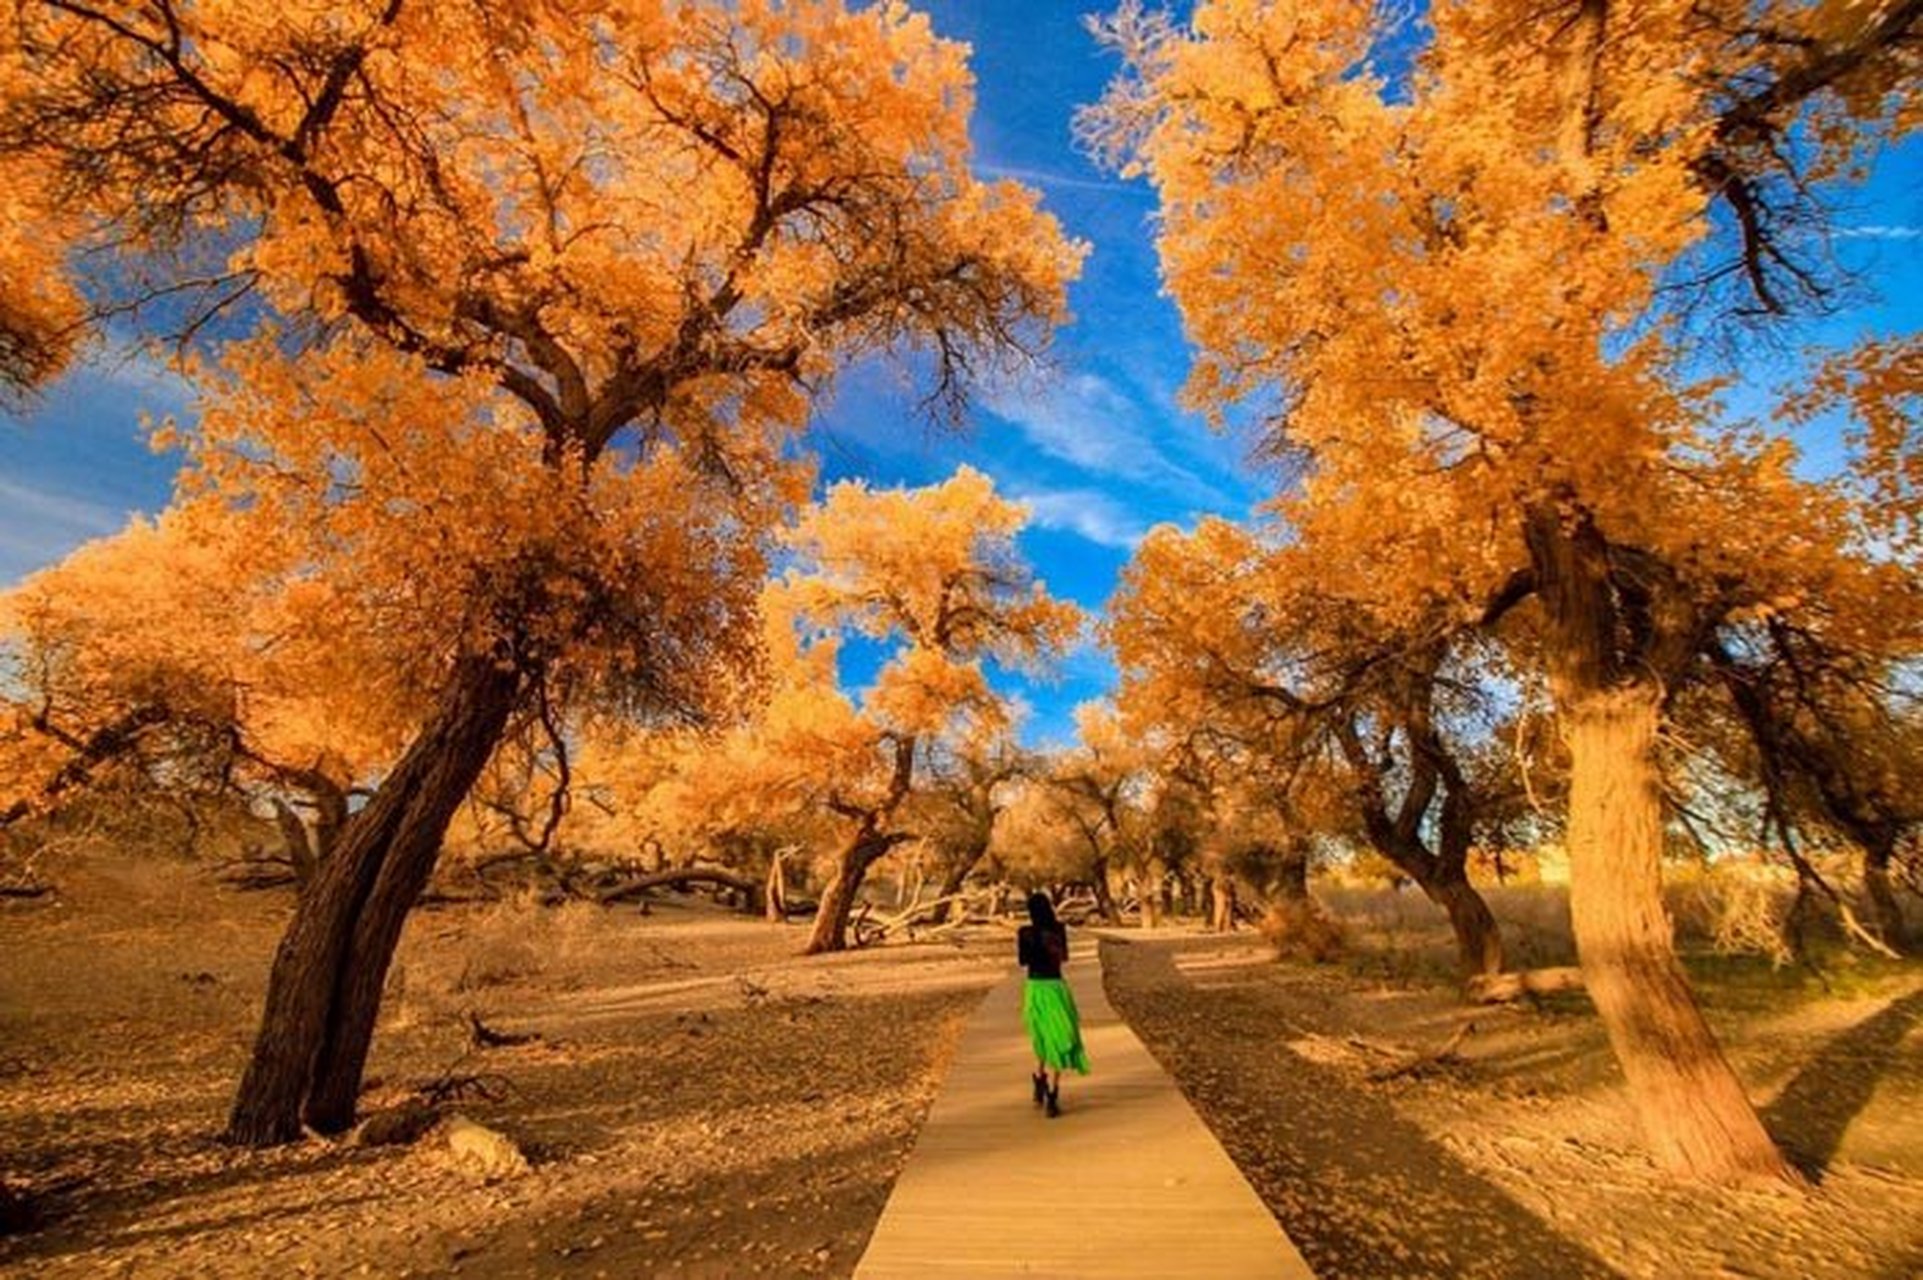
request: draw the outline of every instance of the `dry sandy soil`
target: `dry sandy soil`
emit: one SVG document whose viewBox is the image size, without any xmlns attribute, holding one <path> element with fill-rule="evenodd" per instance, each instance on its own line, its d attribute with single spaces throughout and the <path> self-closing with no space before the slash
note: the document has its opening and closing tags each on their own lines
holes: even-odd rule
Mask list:
<svg viewBox="0 0 1923 1280">
<path fill-rule="evenodd" d="M 1923 1273 L 1923 968 L 1890 964 L 1832 975 L 1830 994 L 1812 977 L 1759 964 L 1701 962 L 1695 975 L 1708 1015 L 1774 1134 L 1813 1179 L 1808 1194 L 1682 1186 L 1659 1175 L 1641 1151 L 1617 1071 L 1591 1007 L 1580 995 L 1509 1009 L 1462 1010 L 1449 984 L 1396 971 L 1392 958 L 1366 952 L 1346 965 L 1279 964 L 1253 936 L 1104 942 L 1110 998 L 1171 1072 L 1324 1280 L 1363 1276 L 1916 1277 Z M 1397 1074 L 1448 1044 L 1466 1019 L 1474 1025 L 1447 1059 Z"/>
<path fill-rule="evenodd" d="M 190 868 L 151 863 L 69 869 L 60 898 L 0 907 L 0 1178 L 31 1193 L 45 1225 L 0 1241 L 0 1274 L 41 1276 L 766 1275 L 848 1274 L 867 1240 L 967 1014 L 1001 970 L 1001 947 L 922 944 L 802 961 L 803 933 L 692 906 L 658 905 L 647 918 L 630 909 L 501 907 L 424 910 L 409 924 L 369 1072 L 374 1109 L 448 1073 L 481 1075 L 495 1097 L 469 1096 L 451 1108 L 516 1140 L 531 1160 L 529 1173 L 490 1182 L 456 1162 L 433 1136 L 405 1148 L 314 1142 L 257 1154 L 214 1141 L 247 1047 L 287 897 L 217 890 Z M 492 1028 L 543 1037 L 525 1046 L 471 1050 L 465 1015 L 472 1009 Z"/>
<path fill-rule="evenodd" d="M 1004 970 L 1006 932 L 803 961 L 801 933 L 670 901 L 651 913 L 515 906 L 423 910 L 409 926 L 370 1069 L 369 1109 L 393 1106 L 422 1083 L 476 1075 L 489 1089 L 451 1106 L 519 1143 L 532 1168 L 492 1182 L 452 1158 L 438 1137 L 380 1148 L 314 1141 L 263 1154 L 225 1148 L 214 1140 L 246 1049 L 287 898 L 219 890 L 193 868 L 151 861 L 69 867 L 58 898 L 0 904 L 0 1179 L 31 1194 L 43 1222 L 0 1242 L 0 1274 L 40 1276 L 563 1275 L 847 1275 L 861 1253 L 975 999 Z M 1599 1027 L 1582 997 L 1478 1014 L 1452 1057 L 1414 1072 L 1387 1074 L 1448 1042 L 1461 1023 L 1433 918 L 1388 919 L 1337 966 L 1278 965 L 1254 936 L 1140 935 L 1104 945 L 1110 990 L 1323 1276 L 1916 1276 L 1923 1270 L 1923 971 L 1914 965 L 1838 970 L 1830 993 L 1802 974 L 1737 963 L 1698 970 L 1711 1016 L 1776 1132 L 1817 1179 L 1809 1195 L 1682 1188 L 1662 1180 L 1641 1155 Z M 1511 921 L 1512 949 L 1525 964 L 1565 960 L 1554 922 Z M 513 1048 L 471 1048 L 467 1013 L 495 1028 L 542 1038 Z"/>
</svg>

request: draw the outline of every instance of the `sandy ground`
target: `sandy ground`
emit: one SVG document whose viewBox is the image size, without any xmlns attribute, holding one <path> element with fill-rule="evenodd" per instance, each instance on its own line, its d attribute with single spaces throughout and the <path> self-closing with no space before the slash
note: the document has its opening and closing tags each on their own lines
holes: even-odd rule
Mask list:
<svg viewBox="0 0 1923 1280">
<path fill-rule="evenodd" d="M 1833 979 L 1833 994 L 1803 975 L 1752 964 L 1703 964 L 1696 974 L 1708 1015 L 1772 1131 L 1815 1180 L 1808 1194 L 1685 1186 L 1661 1177 L 1645 1157 L 1600 1026 L 1582 996 L 1465 1015 L 1447 984 L 1414 976 L 1383 977 L 1380 955 L 1328 967 L 1277 963 L 1256 937 L 1137 937 L 1103 944 L 1110 996 L 1186 1092 L 1321 1276 L 1918 1277 L 1923 1269 L 1923 967 L 1890 965 Z M 1474 1024 L 1450 1058 L 1415 1072 L 1391 1073 L 1447 1045 L 1466 1017 Z"/>
<path fill-rule="evenodd" d="M 39 1229 L 0 1239 L 0 1276 L 847 1275 L 860 1256 L 975 999 L 1005 970 L 1006 931 L 804 961 L 801 932 L 683 904 L 638 912 L 506 905 L 422 910 L 405 937 L 370 1069 L 369 1109 L 390 1106 L 427 1081 L 471 1075 L 486 1087 L 451 1108 L 511 1137 L 531 1159 L 528 1172 L 491 1181 L 453 1159 L 437 1136 L 387 1148 L 312 1141 L 271 1152 L 234 1151 L 214 1141 L 249 1041 L 287 897 L 219 890 L 192 867 L 152 861 L 66 868 L 59 898 L 0 904 L 0 1180 L 30 1193 L 44 1219 Z M 1916 1277 L 1923 1261 L 1923 966 L 1862 966 L 1832 973 L 1833 990 L 1761 963 L 1698 963 L 1708 1012 L 1775 1132 L 1816 1179 L 1807 1195 L 1677 1186 L 1643 1158 L 1599 1025 L 1581 996 L 1476 1014 L 1452 1057 L 1415 1072 L 1390 1073 L 1448 1042 L 1461 1025 L 1440 931 L 1420 914 L 1392 914 L 1343 964 L 1278 964 L 1254 935 L 1138 934 L 1104 944 L 1111 998 L 1162 1059 L 1319 1273 L 1326 1276 Z M 1552 911 L 1511 931 L 1525 964 L 1566 960 Z M 542 1037 L 518 1047 L 473 1049 L 468 1013 L 496 1029 Z"/>
<path fill-rule="evenodd" d="M 217 890 L 190 868 L 149 864 L 68 872 L 60 900 L 9 904 L 0 913 L 0 1178 L 31 1193 L 45 1225 L 0 1241 L 0 1274 L 44 1276 L 563 1275 L 845 1275 L 853 1269 L 920 1122 L 963 1020 L 1002 968 L 994 934 L 967 949 L 937 942 L 802 961 L 804 933 L 695 907 L 658 907 L 651 916 L 592 908 L 456 908 L 418 912 L 405 938 L 370 1068 L 370 1108 L 447 1074 L 480 1076 L 495 1098 L 470 1095 L 452 1108 L 515 1139 L 531 1158 L 530 1172 L 490 1182 L 456 1162 L 433 1136 L 407 1148 L 311 1142 L 264 1153 L 231 1150 L 214 1141 L 246 1050 L 287 898 Z M 495 1029 L 543 1036 L 526 1046 L 471 1050 L 465 1016 L 471 1009 Z"/>
</svg>

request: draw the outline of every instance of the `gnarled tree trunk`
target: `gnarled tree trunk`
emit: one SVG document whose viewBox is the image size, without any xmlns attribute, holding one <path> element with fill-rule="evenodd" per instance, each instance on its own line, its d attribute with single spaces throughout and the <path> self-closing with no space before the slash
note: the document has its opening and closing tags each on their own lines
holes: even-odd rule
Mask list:
<svg viewBox="0 0 1923 1280">
<path fill-rule="evenodd" d="M 771 856 L 764 888 L 764 915 L 766 920 L 776 923 L 785 922 L 787 911 L 787 895 L 785 869 L 786 849 L 777 849 Z"/>
<path fill-rule="evenodd" d="M 1309 843 L 1297 836 L 1285 840 L 1278 849 L 1278 873 L 1273 883 L 1273 891 L 1277 897 L 1290 902 L 1307 902 L 1309 898 L 1308 878 L 1309 868 Z"/>
<path fill-rule="evenodd" d="M 821 897 L 805 954 L 817 954 L 844 950 L 848 947 L 847 931 L 854 905 L 868 868 L 891 848 L 894 842 L 870 828 L 865 827 L 850 840 L 836 860 L 834 872 Z"/>
<path fill-rule="evenodd" d="M 1611 550 L 1587 513 L 1546 508 L 1531 512 L 1527 530 L 1537 588 L 1546 613 L 1545 646 L 1552 687 L 1571 750 L 1569 841 L 1571 913 L 1582 973 L 1623 1071 L 1652 1156 L 1671 1172 L 1719 1180 L 1753 1176 L 1795 1181 L 1794 1174 L 1771 1141 L 1699 1009 L 1673 948 L 1672 931 L 1661 896 L 1662 794 L 1656 747 L 1662 704 L 1661 673 L 1679 671 L 1693 650 L 1695 622 L 1685 598 L 1662 580 L 1660 566 L 1638 564 L 1635 578 L 1612 579 Z"/>
<path fill-rule="evenodd" d="M 283 799 L 274 796 L 271 801 L 274 811 L 276 824 L 286 849 L 289 862 L 297 883 L 303 886 L 311 881 L 318 861 L 305 824 L 298 813 Z"/>
<path fill-rule="evenodd" d="M 1430 706 L 1436 669 L 1431 665 L 1408 698 L 1405 725 L 1414 748 L 1409 781 L 1400 803 L 1392 808 L 1386 790 L 1387 762 L 1366 751 L 1353 721 L 1338 726 L 1339 742 L 1360 780 L 1360 811 L 1373 848 L 1419 887 L 1426 897 L 1445 912 L 1455 937 L 1459 966 L 1465 979 L 1500 972 L 1504 962 L 1500 930 L 1484 899 L 1468 880 L 1466 868 L 1472 833 L 1472 800 L 1469 782 L 1433 724 Z M 1425 821 L 1439 792 L 1441 801 L 1433 847 L 1424 833 Z"/>
<path fill-rule="evenodd" d="M 327 1132 L 349 1123 L 389 961 L 403 921 L 433 868 L 448 821 L 469 790 L 503 731 L 519 685 L 519 675 L 486 657 L 472 657 L 459 664 L 437 711 L 365 808 L 350 819 L 333 854 L 320 863 L 276 952 L 255 1047 L 228 1120 L 229 1140 L 258 1147 L 298 1138 L 304 1119 Z"/>
<path fill-rule="evenodd" d="M 947 869 L 943 877 L 932 917 L 933 922 L 938 924 L 947 923 L 959 904 L 953 900 L 961 893 L 968 875 L 973 871 L 987 851 L 987 841 L 956 858 Z"/>
<path fill-rule="evenodd" d="M 1447 913 L 1457 948 L 1459 965 L 1466 979 L 1500 973 L 1504 967 L 1505 957 L 1500 929 L 1485 900 L 1463 875 L 1452 878 L 1418 882 L 1424 893 Z"/>
<path fill-rule="evenodd" d="M 1167 909 L 1167 871 L 1160 859 L 1156 858 L 1149 861 L 1144 878 L 1137 890 L 1142 928 L 1151 930 L 1155 929 L 1169 913 Z"/>
<path fill-rule="evenodd" d="M 1108 923 L 1115 923 L 1120 917 L 1114 901 L 1109 883 L 1110 865 L 1107 856 L 1099 856 L 1093 860 L 1091 872 L 1091 886 L 1098 914 Z"/>
<path fill-rule="evenodd" d="M 1226 933 L 1234 930 L 1237 893 L 1234 880 L 1226 875 L 1218 875 L 1211 881 L 1211 914 L 1210 927 L 1212 931 Z"/>
<path fill-rule="evenodd" d="M 1886 945 L 1897 951 L 1905 950 L 1909 941 L 1906 922 L 1891 880 L 1890 869 L 1893 853 L 1893 842 L 1879 842 L 1865 848 L 1863 873 L 1865 886 L 1878 932 Z"/>
<path fill-rule="evenodd" d="M 1587 698 L 1565 713 L 1572 755 L 1569 839 L 1572 919 L 1585 986 L 1597 1007 L 1629 1086 L 1653 1157 L 1671 1171 L 1716 1178 L 1746 1175 L 1786 1178 L 1791 1176 L 1706 1024 L 1673 951 L 1671 924 L 1662 904 L 1660 881 L 1662 834 L 1661 783 L 1655 749 L 1659 718 L 1656 689 L 1633 686 Z"/>
</svg>

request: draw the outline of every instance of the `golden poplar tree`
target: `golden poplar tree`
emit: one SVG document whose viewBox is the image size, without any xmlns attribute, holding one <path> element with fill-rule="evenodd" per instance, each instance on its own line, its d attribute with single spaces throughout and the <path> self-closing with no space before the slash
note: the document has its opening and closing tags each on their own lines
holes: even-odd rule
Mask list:
<svg viewBox="0 0 1923 1280">
<path fill-rule="evenodd" d="M 985 825 L 978 842 L 985 847 L 994 818 L 992 745 L 1005 739 L 1013 715 L 1007 699 L 990 684 L 988 666 L 1035 670 L 1062 653 L 1081 625 L 1080 609 L 1051 597 L 1020 556 L 1014 540 L 1028 518 L 1024 508 L 997 495 L 988 477 L 965 466 L 946 482 L 917 489 L 874 489 L 855 481 L 836 484 L 786 534 L 793 562 L 763 593 L 767 694 L 752 714 L 723 732 L 691 732 L 655 740 L 648 784 L 627 806 L 655 825 L 713 843 L 725 833 L 777 829 L 823 833 L 822 892 L 807 947 L 810 954 L 846 948 L 850 918 L 870 868 L 895 848 L 933 834 L 928 805 L 953 782 L 941 775 L 956 760 L 977 760 L 974 784 L 984 793 L 951 802 Z M 843 642 L 855 634 L 883 647 L 887 656 L 866 688 L 845 689 L 840 663 Z"/>
<path fill-rule="evenodd" d="M 0 162 L 31 177 L 24 216 L 53 227 L 74 249 L 111 249 L 114 270 L 81 277 L 96 312 L 121 311 L 196 348 L 259 318 L 257 335 L 203 368 L 210 381 L 195 460 L 205 491 L 245 511 L 279 512 L 316 536 L 339 535 L 358 564 L 428 569 L 423 593 L 402 584 L 385 620 L 426 602 L 414 733 L 305 895 L 276 956 L 259 1035 L 228 1126 L 235 1140 L 267 1144 L 350 1124 L 385 973 L 406 912 L 433 868 L 448 822 L 521 706 L 555 685 L 629 698 L 639 713 L 682 718 L 728 690 L 775 515 L 795 497 L 790 444 L 814 390 L 847 358 L 882 351 L 915 357 L 937 401 L 955 403 L 977 362 L 1043 340 L 1079 256 L 1024 188 L 978 181 L 968 168 L 966 54 L 905 5 L 590 0 L 449 7 L 392 0 L 259 6 L 228 0 L 7 0 L 0 17 Z M 366 476 L 408 495 L 383 504 Z"/>
<path fill-rule="evenodd" d="M 268 802 L 281 816 L 293 870 L 304 878 L 346 825 L 349 786 L 396 754 L 408 727 L 396 694 L 396 666 L 409 652 L 368 633 L 336 630 L 335 593 L 309 577 L 304 590 L 282 590 L 288 567 L 272 544 L 246 537 L 218 508 L 196 504 L 92 542 L 0 596 L 0 657 L 7 662 L 9 693 L 0 703 L 0 826 L 50 813 L 116 779 L 143 778 L 176 791 L 194 783 Z"/>
<path fill-rule="evenodd" d="M 1388 40 L 1412 38 L 1365 0 L 1203 0 L 1186 26 L 1128 3 L 1102 30 L 1126 68 L 1083 125 L 1092 145 L 1158 189 L 1163 272 L 1199 353 L 1190 393 L 1204 408 L 1242 399 L 1264 415 L 1271 444 L 1301 451 L 1309 471 L 1285 510 L 1306 544 L 1373 583 L 1384 622 L 1398 625 L 1439 603 L 1487 626 L 1527 606 L 1569 751 L 1572 912 L 1585 975 L 1659 1162 L 1707 1177 L 1790 1175 L 1701 1017 L 1675 956 L 1658 889 L 1663 813 L 1657 742 L 1672 692 L 1700 672 L 1706 637 L 1783 615 L 1842 644 L 1917 644 L 1915 581 L 1881 567 L 1857 537 L 1845 488 L 1799 481 L 1782 435 L 1729 427 L 1718 410 L 1716 348 L 1695 343 L 1686 308 L 1734 304 L 1759 315 L 1786 314 L 1821 293 L 1822 186 L 1853 176 L 1866 149 L 1917 124 L 1920 9 L 1914 4 L 1435 3 L 1407 81 L 1390 84 L 1371 61 Z"/>
<path fill-rule="evenodd" d="M 1310 820 L 1355 833 L 1412 880 L 1449 918 L 1465 977 L 1501 971 L 1504 953 L 1495 919 L 1466 876 L 1471 843 L 1495 827 L 1517 785 L 1514 767 L 1488 768 L 1473 749 L 1472 735 L 1513 740 L 1515 727 L 1492 708 L 1512 692 L 1498 655 L 1477 644 L 1474 621 L 1431 606 L 1396 622 L 1378 606 L 1385 592 L 1343 597 L 1342 593 L 1368 584 L 1317 546 L 1291 541 L 1273 526 L 1246 527 L 1211 517 L 1190 533 L 1159 526 L 1139 546 L 1110 605 L 1104 632 L 1124 677 L 1117 699 L 1133 729 L 1174 743 L 1207 774 L 1244 775 L 1243 804 L 1263 793 L 1274 816 L 1305 839 Z"/>
<path fill-rule="evenodd" d="M 1062 654 L 1082 624 L 1079 608 L 1051 597 L 1020 556 L 1015 539 L 1028 518 L 1025 507 L 998 496 L 987 476 L 963 466 L 950 480 L 919 490 L 875 490 L 854 481 L 835 485 L 790 535 L 800 561 L 779 588 L 797 625 L 819 637 L 851 632 L 893 648 L 889 658 L 858 701 L 836 691 L 818 693 L 819 717 L 792 718 L 782 734 L 794 749 L 771 737 L 761 748 L 776 760 L 821 760 L 808 786 L 823 807 L 839 817 L 843 839 L 833 858 L 808 951 L 835 951 L 846 946 L 848 919 L 868 869 L 895 846 L 918 835 L 903 822 L 908 801 L 925 788 L 929 756 L 976 751 L 1007 728 L 1011 710 L 987 679 L 986 663 L 1033 671 Z M 830 749 L 811 753 L 803 746 L 811 736 Z"/>
</svg>

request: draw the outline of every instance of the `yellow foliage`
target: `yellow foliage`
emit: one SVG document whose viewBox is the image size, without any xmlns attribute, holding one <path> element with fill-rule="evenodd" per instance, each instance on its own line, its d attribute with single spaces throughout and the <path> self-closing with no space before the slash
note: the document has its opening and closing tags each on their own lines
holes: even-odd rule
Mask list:
<svg viewBox="0 0 1923 1280">
<path fill-rule="evenodd" d="M 127 271 L 88 275 L 102 302 L 134 301 L 190 269 L 210 272 L 175 298 L 196 327 L 240 290 L 267 316 L 250 337 L 183 360 L 203 394 L 194 420 L 159 432 L 190 456 L 177 504 L 164 521 L 187 582 L 224 582 L 230 598 L 150 600 L 160 637 L 187 630 L 192 652 L 155 637 L 151 653 L 249 691 L 248 734 L 334 743 L 373 772 L 392 756 L 394 726 L 420 723 L 462 656 L 482 654 L 553 697 L 572 724 L 602 712 L 642 724 L 720 720 L 762 701 L 782 664 L 804 657 L 792 635 L 764 659 L 757 610 L 776 528 L 808 494 L 813 476 L 794 443 L 814 392 L 848 358 L 929 351 L 938 398 L 958 397 L 972 360 L 1043 344 L 1082 256 L 1029 190 L 969 171 L 967 53 L 904 3 L 593 0 L 450 7 L 377 3 L 43 5 L 0 3 L 0 332 L 48 330 L 70 310 L 60 256 L 110 246 Z M 932 733 L 980 691 L 973 661 L 1040 657 L 1065 623 L 1039 595 L 1011 626 L 952 616 L 946 666 L 916 655 L 888 680 L 889 715 Z M 46 593 L 87 624 L 103 664 L 122 651 L 118 617 L 134 608 L 82 563 Z M 830 694 L 780 713 L 838 743 L 858 737 Z M 180 546 L 200 540 L 224 550 L 203 578 Z M 826 648 L 807 659 L 816 677 L 833 668 Z"/>
<path fill-rule="evenodd" d="M 1914 125 L 1919 60 L 1908 17 L 1885 6 L 1796 4 L 1549 8 L 1509 3 L 1437 3 L 1408 82 L 1391 86 L 1370 64 L 1388 41 L 1409 39 L 1376 4 L 1288 0 L 1202 0 L 1187 27 L 1128 2 L 1100 31 L 1126 64 L 1104 101 L 1081 118 L 1083 137 L 1123 171 L 1147 176 L 1160 195 L 1159 250 L 1166 278 L 1199 354 L 1189 397 L 1216 415 L 1238 398 L 1269 409 L 1267 446 L 1306 461 L 1303 483 L 1274 502 L 1325 589 L 1395 629 L 1443 615 L 1471 623 L 1532 556 L 1524 536 L 1528 513 L 1556 512 L 1675 570 L 1706 616 L 1797 610 L 1842 641 L 1903 650 L 1923 622 L 1915 584 L 1865 560 L 1863 508 L 1838 487 L 1800 480 L 1781 432 L 1737 428 L 1724 420 L 1704 352 L 1669 309 L 1693 294 L 1660 288 L 1708 265 L 1752 291 L 1752 306 L 1788 307 L 1794 245 L 1759 240 L 1740 215 L 1758 200 L 1787 198 L 1777 165 L 1812 183 L 1851 175 L 1861 151 Z M 1914 486 L 1914 353 L 1867 348 L 1827 378 L 1830 391 L 1851 387 L 1873 493 L 1886 501 Z M 1184 616 L 1232 646 L 1234 616 L 1190 607 Z M 1181 569 L 1150 539 L 1134 582 Z M 1799 128 L 1796 158 L 1769 148 Z M 1196 547 L 1227 535 L 1202 529 Z"/>
<path fill-rule="evenodd" d="M 58 373 L 70 355 L 82 321 L 82 307 L 60 260 L 61 242 L 41 178 L 0 158 L 0 390 L 28 391 L 46 382 Z"/>
<path fill-rule="evenodd" d="M 1082 255 L 1025 189 L 970 174 L 966 128 L 973 90 L 962 45 L 943 40 L 905 3 L 851 7 L 840 0 L 737 4 L 708 0 L 601 0 L 459 6 L 299 1 L 266 9 L 229 0 L 75 7 L 9 2 L 0 47 L 0 147 L 31 171 L 74 239 L 113 234 L 124 252 L 220 240 L 235 279 L 249 279 L 278 312 L 325 322 L 347 318 L 443 372 L 472 372 L 533 409 L 553 443 L 596 456 L 623 429 L 665 424 L 702 436 L 717 413 L 797 422 L 804 402 L 794 379 L 825 376 L 852 350 L 913 347 L 941 329 L 956 356 L 991 348 L 1059 321 L 1064 290 Z"/>
<path fill-rule="evenodd" d="M 945 483 L 918 489 L 874 490 L 855 482 L 832 486 L 821 502 L 804 511 L 785 536 L 794 558 L 789 571 L 762 591 L 769 690 L 753 716 L 725 731 L 656 737 L 632 748 L 621 806 L 637 829 L 671 831 L 692 842 L 710 842 L 723 832 L 772 825 L 794 815 L 832 811 L 844 821 L 886 823 L 914 790 L 928 753 L 972 751 L 1004 730 L 1011 713 L 983 670 L 989 660 L 1036 667 L 1054 658 L 1077 635 L 1082 615 L 1034 580 L 1014 545 L 1026 512 L 998 497 L 987 477 L 964 467 Z M 841 688 L 837 660 L 843 632 L 855 632 L 894 647 L 870 687 L 853 696 Z"/>
</svg>

